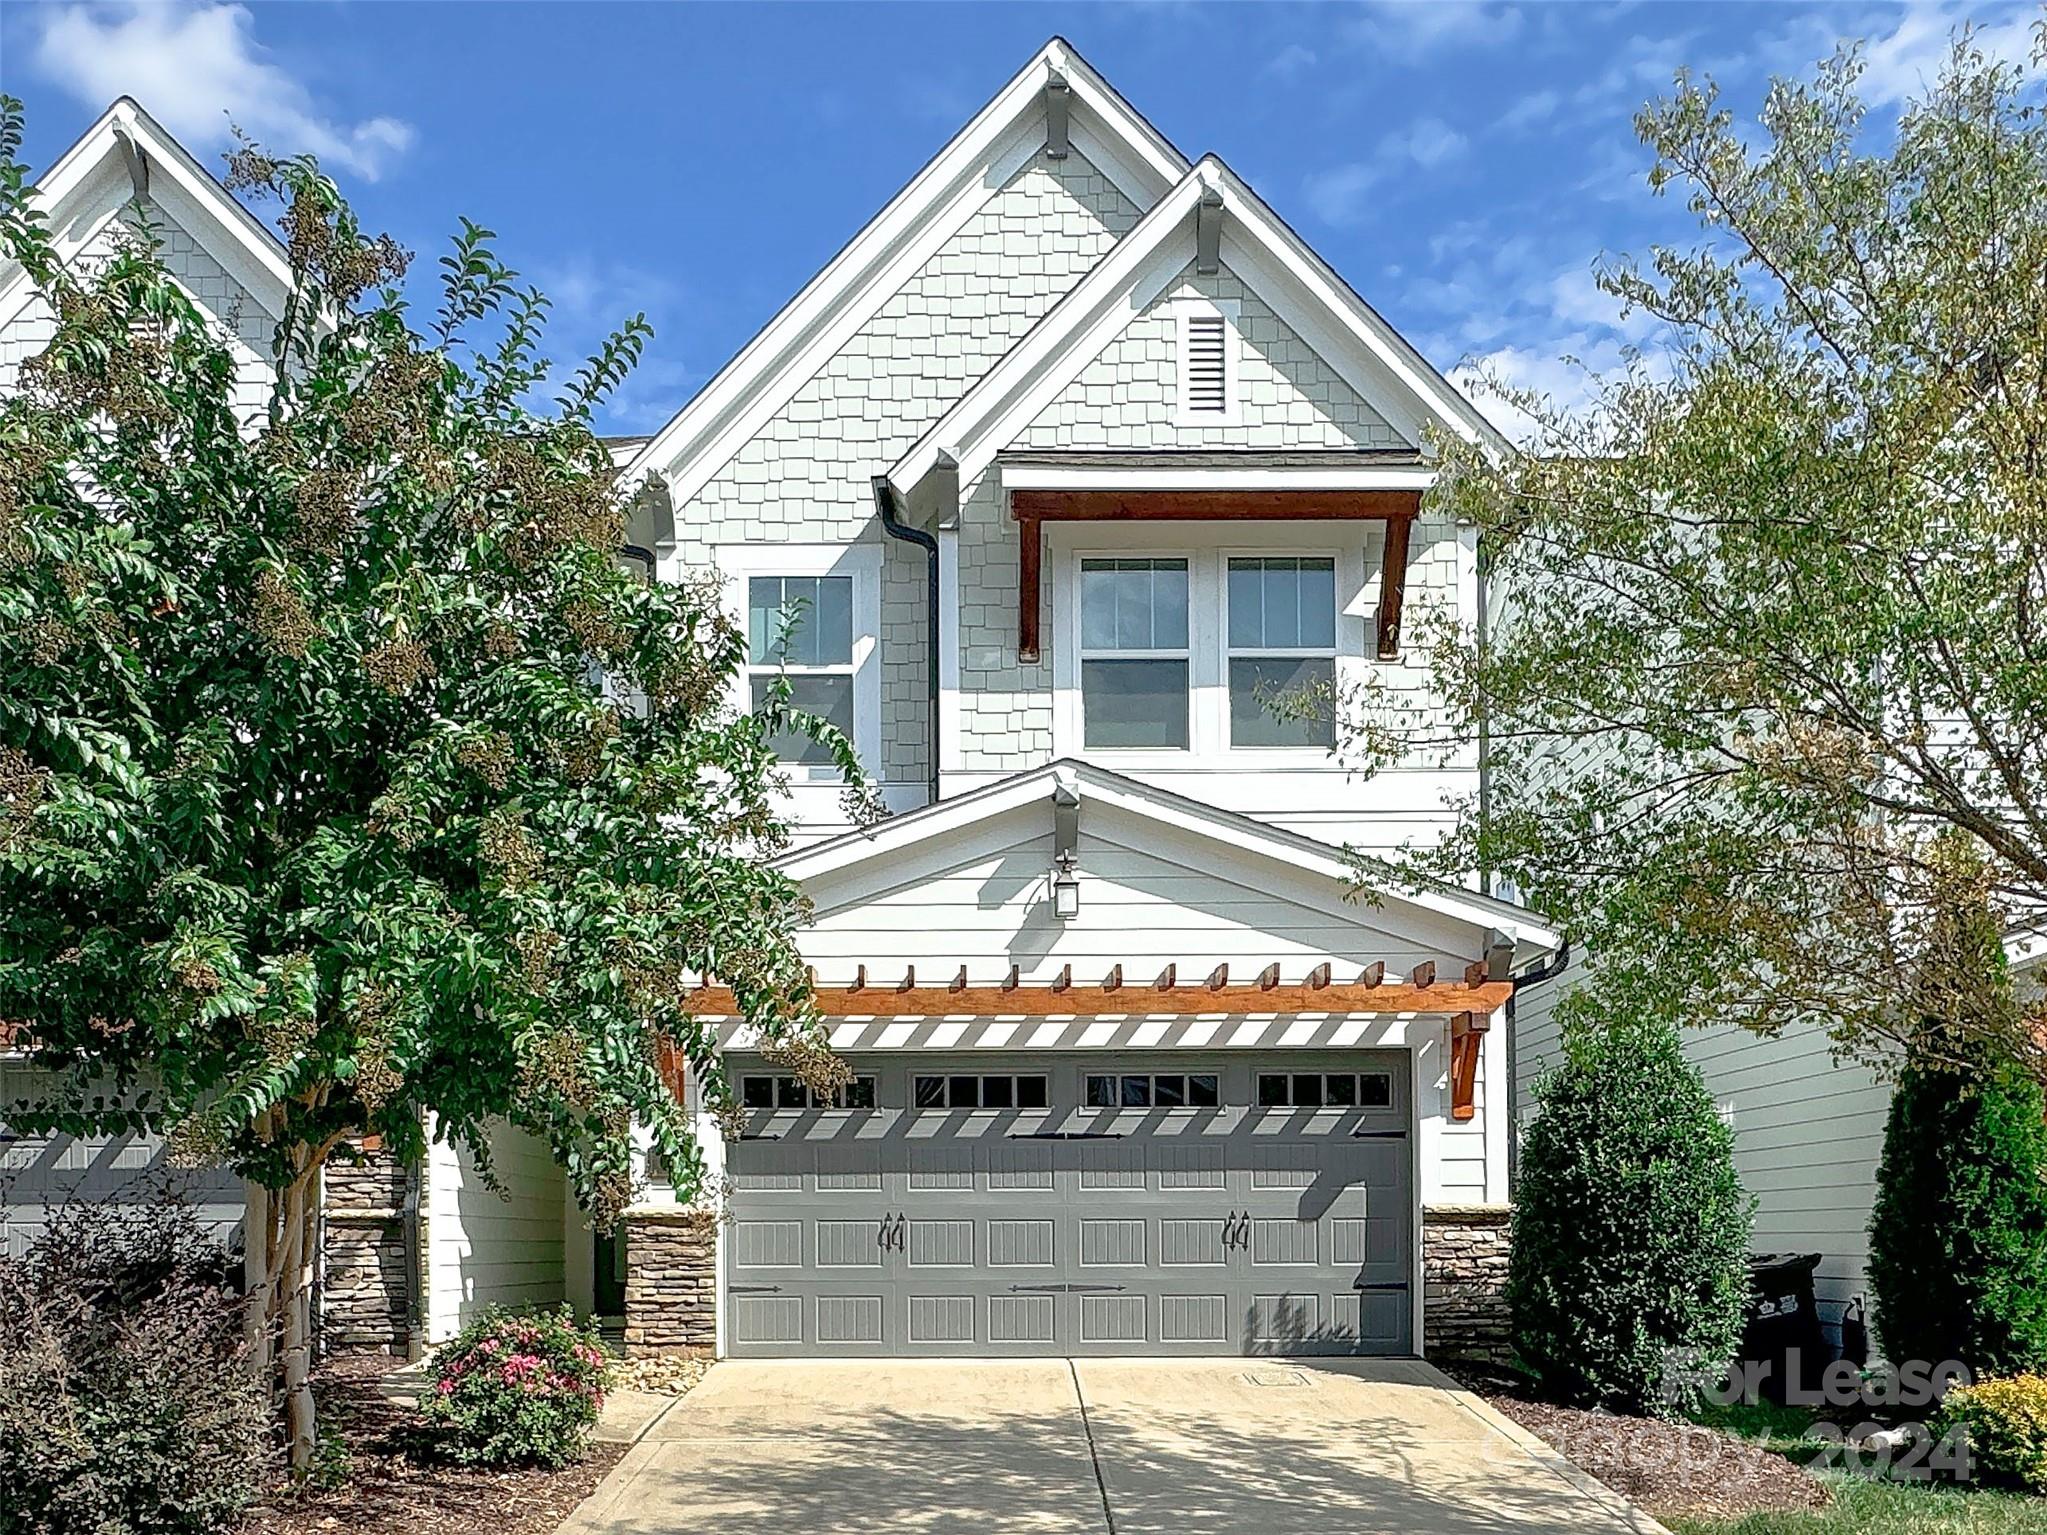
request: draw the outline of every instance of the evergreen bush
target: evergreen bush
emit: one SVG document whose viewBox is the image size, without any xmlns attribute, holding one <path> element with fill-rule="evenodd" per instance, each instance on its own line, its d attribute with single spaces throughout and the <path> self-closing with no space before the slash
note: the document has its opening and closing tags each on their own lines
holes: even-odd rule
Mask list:
<svg viewBox="0 0 2047 1535">
<path fill-rule="evenodd" d="M 1935 906 L 1910 980 L 1915 1025 L 1890 1105 L 1870 1227 L 1873 1317 L 1885 1352 L 1893 1362 L 1959 1360 L 1979 1377 L 2019 1375 L 2047 1369 L 2047 1120 L 2041 1085 L 2032 1067 L 1998 1042 L 2023 1036 L 2006 962 L 1981 857 L 1960 839 L 1947 839 L 1931 856 Z"/>
<path fill-rule="evenodd" d="M 1545 1390 L 1560 1400 L 1652 1414 L 1669 1407 L 1673 1365 L 1711 1375 L 1734 1354 L 1742 1330 L 1748 1291 L 1746 1261 L 1752 1209 L 1732 1162 L 1732 1135 L 1670 1028 L 1597 1017 L 1597 1005 L 1581 993 L 1582 1013 L 1566 1037 L 1565 1059 L 1535 1084 L 1536 1114 L 1522 1145 L 1508 1284 L 1517 1353 Z"/>
</svg>

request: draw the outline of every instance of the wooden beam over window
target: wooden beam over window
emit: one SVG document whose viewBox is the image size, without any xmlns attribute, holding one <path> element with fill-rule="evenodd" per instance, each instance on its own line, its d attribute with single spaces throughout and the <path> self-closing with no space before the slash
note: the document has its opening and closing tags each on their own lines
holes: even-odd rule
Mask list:
<svg viewBox="0 0 2047 1535">
<path fill-rule="evenodd" d="M 1376 651 L 1383 660 L 1397 656 L 1412 522 L 1419 511 L 1421 492 L 1406 489 L 1149 491 L 1020 489 L 1010 492 L 1011 512 L 1019 527 L 1018 660 L 1029 664 L 1041 660 L 1040 627 L 1043 523 L 1050 521 L 1138 522 L 1165 521 L 1351 520 L 1385 522 Z"/>
</svg>

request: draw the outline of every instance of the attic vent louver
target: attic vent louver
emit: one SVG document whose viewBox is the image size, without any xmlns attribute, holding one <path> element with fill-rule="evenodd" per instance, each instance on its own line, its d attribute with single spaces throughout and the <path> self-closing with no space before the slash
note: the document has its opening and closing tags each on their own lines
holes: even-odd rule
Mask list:
<svg viewBox="0 0 2047 1535">
<path fill-rule="evenodd" d="M 1229 405 L 1229 386 L 1227 360 L 1227 324 L 1221 314 L 1194 314 L 1186 317 L 1182 377 L 1184 390 L 1183 407 L 1188 415 L 1221 417 L 1227 414 Z"/>
</svg>

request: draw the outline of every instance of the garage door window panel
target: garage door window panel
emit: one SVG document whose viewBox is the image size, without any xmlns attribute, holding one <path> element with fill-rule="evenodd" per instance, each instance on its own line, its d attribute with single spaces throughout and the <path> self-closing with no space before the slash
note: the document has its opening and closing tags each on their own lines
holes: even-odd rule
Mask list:
<svg viewBox="0 0 2047 1535">
<path fill-rule="evenodd" d="M 980 1109 L 991 1110 L 1047 1108 L 1049 1101 L 1048 1078 L 1040 1074 L 918 1074 L 913 1077 L 912 1102 L 916 1109 Z"/>
</svg>

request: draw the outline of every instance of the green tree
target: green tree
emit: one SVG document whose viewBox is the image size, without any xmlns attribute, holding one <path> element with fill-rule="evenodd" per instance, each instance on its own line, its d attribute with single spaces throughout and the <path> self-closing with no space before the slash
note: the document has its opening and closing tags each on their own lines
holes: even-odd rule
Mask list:
<svg viewBox="0 0 2047 1535">
<path fill-rule="evenodd" d="M 258 1286 L 251 1339 L 279 1376 L 296 1460 L 313 1444 L 307 1372 L 314 1177 L 376 1135 L 406 1158 L 423 1155 L 423 1122 L 486 1159 L 485 1126 L 499 1116 L 546 1138 L 600 1227 L 631 1201 L 633 1125 L 647 1126 L 685 1196 L 701 1167 L 659 1065 L 664 1049 L 690 1061 L 714 1106 L 724 1093 L 712 1033 L 691 1016 L 685 980 L 708 972 L 734 988 L 747 1020 L 808 1073 L 831 1076 L 791 931 L 799 895 L 761 856 L 779 843 L 772 733 L 809 728 L 858 776 L 845 738 L 782 706 L 749 717 L 729 707 L 745 641 L 706 585 L 647 583 L 620 561 L 623 494 L 590 417 L 637 359 L 647 328 L 635 318 L 544 404 L 543 296 L 519 285 L 469 223 L 440 262 L 440 309 L 422 334 L 395 288 L 408 257 L 387 238 L 369 238 L 313 161 L 233 154 L 229 185 L 254 199 L 276 198 L 294 286 L 275 341 L 275 386 L 258 420 L 237 411 L 235 362 L 143 237 L 78 270 L 59 263 L 18 160 L 19 104 L 0 105 L 0 251 L 24 268 L 55 316 L 55 336 L 0 407 L 0 1012 L 63 1088 L 9 1118 L 74 1134 L 149 1125 L 191 1159 L 224 1161 L 267 1190 L 247 1225 Z"/>
<path fill-rule="evenodd" d="M 1590 991 L 1579 994 L 1562 1062 L 1539 1078 L 1534 1090 L 1537 1112 L 1523 1140 L 1514 1209 L 1508 1289 L 1516 1353 L 1560 1399 L 1641 1412 L 1666 1410 L 1674 1363 L 1686 1377 L 1702 1368 L 1709 1376 L 1732 1356 L 1740 1339 L 1748 1293 L 1746 1257 L 1753 1206 L 1734 1169 L 1732 1135 L 1672 1028 L 1600 1012 Z"/>
<path fill-rule="evenodd" d="M 1801 1023 L 1828 1029 L 1844 1050 L 1894 1064 L 1917 1025 L 1897 1004 L 1896 974 L 1932 919 L 1931 842 L 1946 828 L 1966 831 L 1988 857 L 2001 920 L 2047 909 L 2047 132 L 2041 70 L 1988 60 L 1963 37 L 1935 86 L 1884 124 L 1865 114 L 1853 51 L 1769 91 L 1758 126 L 1737 122 L 1712 87 L 1680 75 L 1675 95 L 1639 116 L 1659 195 L 1682 190 L 1699 225 L 1695 243 L 1601 264 L 1599 285 L 1647 327 L 1642 349 L 1578 411 L 1508 391 L 1534 422 L 1526 452 L 1507 457 L 1446 443 L 1439 507 L 1477 524 L 1493 606 L 1477 643 L 1439 626 L 1429 644 L 1451 710 L 1421 719 L 1367 692 L 1355 743 L 1370 762 L 1486 742 L 1490 791 L 1444 846 L 1410 861 L 1422 872 L 1496 871 L 1574 934 L 1628 1014 L 1774 1030 Z M 2030 1050 L 2014 1019 L 1990 1053 Z"/>
<path fill-rule="evenodd" d="M 2018 1012 L 1988 897 L 1988 871 L 1981 856 L 1960 837 L 1949 837 L 1936 851 L 1939 916 L 1913 974 L 1912 998 L 1920 1016 L 1921 1057 L 1907 1059 L 1891 1101 L 1870 1227 L 1870 1274 L 1876 1325 L 1885 1350 L 1895 1360 L 1960 1360 L 1981 1374 L 2015 1374 L 2047 1367 L 2047 1107 L 2038 1078 L 2006 1058 L 1982 1060 L 1966 1073 L 1954 1066 Z"/>
</svg>

